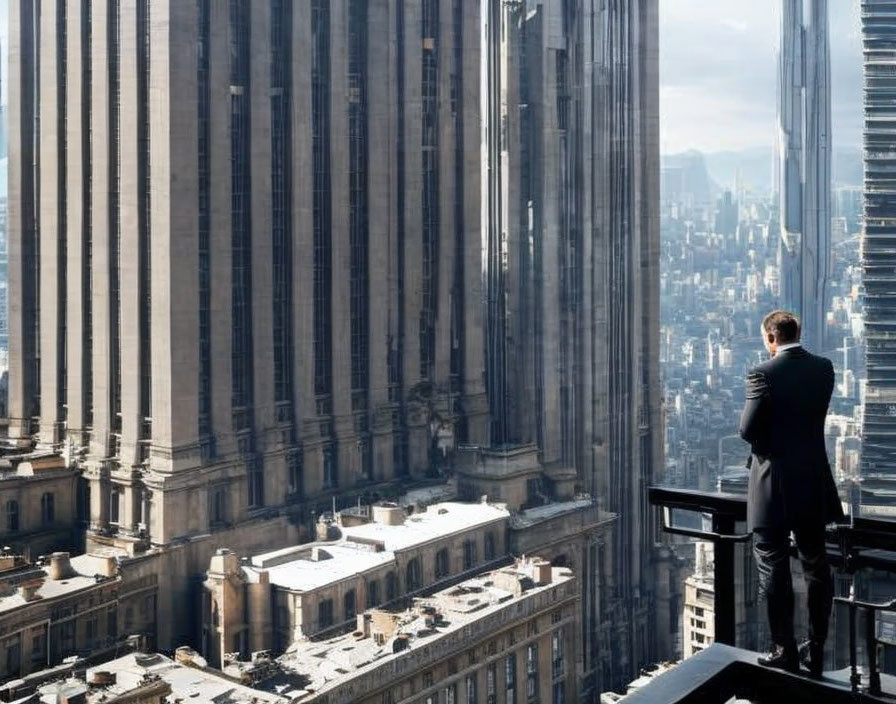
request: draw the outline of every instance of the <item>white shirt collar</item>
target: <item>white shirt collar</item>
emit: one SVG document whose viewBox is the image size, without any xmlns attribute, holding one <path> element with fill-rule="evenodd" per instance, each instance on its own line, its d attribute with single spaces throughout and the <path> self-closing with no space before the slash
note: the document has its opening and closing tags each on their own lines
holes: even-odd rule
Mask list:
<svg viewBox="0 0 896 704">
<path fill-rule="evenodd" d="M 789 349 L 796 348 L 801 346 L 801 342 L 794 342 L 792 343 L 788 343 L 783 345 L 779 345 L 776 349 L 776 352 L 781 352 Z"/>
</svg>

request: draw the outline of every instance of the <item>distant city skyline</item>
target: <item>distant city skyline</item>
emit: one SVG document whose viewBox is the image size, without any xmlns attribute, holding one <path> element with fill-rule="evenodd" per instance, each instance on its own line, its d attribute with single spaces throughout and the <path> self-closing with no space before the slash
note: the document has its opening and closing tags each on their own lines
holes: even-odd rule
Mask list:
<svg viewBox="0 0 896 704">
<path fill-rule="evenodd" d="M 708 152 L 774 146 L 776 120 L 776 56 L 779 32 L 778 0 L 758 0 L 748 3 L 738 0 L 660 0 L 660 110 L 661 152 L 674 153 L 692 149 Z M 862 121 L 862 58 L 858 0 L 838 0 L 830 4 L 830 24 L 833 142 L 834 148 L 860 148 Z"/>
</svg>

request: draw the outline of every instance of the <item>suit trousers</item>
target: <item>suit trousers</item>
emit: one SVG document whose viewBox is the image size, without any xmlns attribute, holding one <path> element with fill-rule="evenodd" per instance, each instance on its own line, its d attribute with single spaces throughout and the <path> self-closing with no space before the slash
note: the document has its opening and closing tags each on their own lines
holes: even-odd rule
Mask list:
<svg viewBox="0 0 896 704">
<path fill-rule="evenodd" d="M 781 529 L 755 528 L 753 538 L 753 547 L 759 575 L 759 590 L 766 600 L 768 620 L 773 643 L 787 648 L 794 644 L 794 596 L 790 564 L 790 546 L 789 531 Z M 827 636 L 829 619 L 833 600 L 833 580 L 825 549 L 825 525 L 819 524 L 799 528 L 793 531 L 808 590 L 809 636 L 811 640 L 823 643 Z"/>
</svg>

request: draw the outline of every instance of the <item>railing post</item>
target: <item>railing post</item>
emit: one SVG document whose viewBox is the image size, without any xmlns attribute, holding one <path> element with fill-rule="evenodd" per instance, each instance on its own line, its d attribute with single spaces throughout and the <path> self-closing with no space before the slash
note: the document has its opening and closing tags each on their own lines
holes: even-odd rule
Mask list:
<svg viewBox="0 0 896 704">
<path fill-rule="evenodd" d="M 735 646 L 736 642 L 735 612 L 736 608 L 735 587 L 734 542 L 729 540 L 716 540 L 714 544 L 714 590 L 715 642 Z M 735 530 L 735 519 L 727 514 L 715 513 L 712 517 L 713 532 L 720 535 L 733 535 Z"/>
</svg>

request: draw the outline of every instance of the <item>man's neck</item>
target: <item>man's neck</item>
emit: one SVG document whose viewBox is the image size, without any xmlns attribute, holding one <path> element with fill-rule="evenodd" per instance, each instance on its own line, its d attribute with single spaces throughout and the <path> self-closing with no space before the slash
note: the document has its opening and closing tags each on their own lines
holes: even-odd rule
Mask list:
<svg viewBox="0 0 896 704">
<path fill-rule="evenodd" d="M 794 342 L 788 343 L 782 345 L 778 345 L 776 349 L 776 354 L 780 352 L 799 347 L 801 346 L 801 342 Z"/>
</svg>

